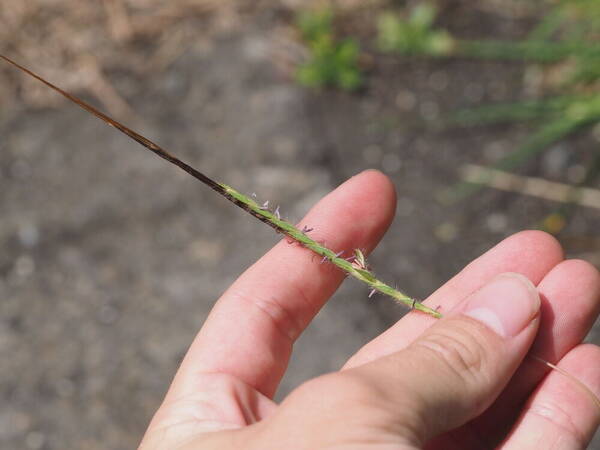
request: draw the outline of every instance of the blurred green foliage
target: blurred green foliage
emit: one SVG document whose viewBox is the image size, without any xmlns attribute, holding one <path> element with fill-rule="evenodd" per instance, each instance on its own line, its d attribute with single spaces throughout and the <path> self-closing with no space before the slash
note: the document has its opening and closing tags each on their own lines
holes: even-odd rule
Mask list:
<svg viewBox="0 0 600 450">
<path fill-rule="evenodd" d="M 425 54 L 433 56 L 438 55 L 444 55 L 451 51 L 453 43 L 452 38 L 444 31 L 437 31 L 432 28 L 437 12 L 431 4 L 423 3 L 416 6 L 410 13 L 406 20 L 393 13 L 388 12 L 381 15 L 378 21 L 378 45 L 381 50 L 388 52 L 399 52 L 405 54 Z"/>
<path fill-rule="evenodd" d="M 546 91 L 553 93 L 548 97 L 504 104 L 488 105 L 457 112 L 450 123 L 462 125 L 478 125 L 502 122 L 531 121 L 537 123 L 537 129 L 514 151 L 498 162 L 496 167 L 505 170 L 514 169 L 550 146 L 583 128 L 600 122 L 600 0 L 563 0 L 550 5 L 549 10 L 525 40 L 507 41 L 492 39 L 470 40 L 462 39 L 435 28 L 436 9 L 427 3 L 421 3 L 405 15 L 383 13 L 380 17 L 378 42 L 380 50 L 406 55 L 418 55 L 426 57 L 454 57 L 502 60 L 516 60 L 539 65 L 543 70 L 554 70 L 555 80 L 552 86 L 546 86 Z M 479 186 L 463 184 L 452 191 L 452 198 L 461 198 L 477 190 Z M 584 180 L 591 181 L 587 175 Z"/>
<path fill-rule="evenodd" d="M 309 59 L 298 67 L 297 78 L 302 85 L 319 88 L 328 86 L 340 88 L 344 90 L 355 90 L 361 86 L 363 79 L 358 61 L 360 51 L 357 41 L 350 39 L 336 40 L 333 29 L 333 13 L 329 10 L 305 11 L 298 16 L 297 25 L 306 44 L 309 52 Z"/>
<path fill-rule="evenodd" d="M 529 121 L 537 124 L 537 129 L 515 150 L 497 163 L 497 168 L 511 171 L 557 142 L 582 129 L 600 123 L 600 0 L 548 0 L 545 13 L 525 39 L 515 41 L 494 39 L 463 39 L 436 27 L 437 10 L 433 2 L 423 1 L 403 12 L 382 12 L 377 19 L 377 47 L 383 52 L 409 56 L 482 59 L 519 61 L 538 66 L 541 73 L 552 73 L 553 84 L 544 86 L 545 97 L 504 104 L 486 105 L 457 112 L 449 122 L 454 125 L 472 126 L 502 122 L 518 122 Z M 330 9 L 302 13 L 296 22 L 309 51 L 309 60 L 298 68 L 297 77 L 301 84 L 313 87 L 329 86 L 349 90 L 357 89 L 364 81 L 358 64 L 359 46 L 354 39 L 337 40 L 333 30 L 333 15 Z M 581 186 L 592 182 L 600 175 L 598 155 L 581 181 Z M 452 196 L 455 200 L 476 191 L 480 187 L 472 184 L 463 184 L 453 189 Z"/>
</svg>

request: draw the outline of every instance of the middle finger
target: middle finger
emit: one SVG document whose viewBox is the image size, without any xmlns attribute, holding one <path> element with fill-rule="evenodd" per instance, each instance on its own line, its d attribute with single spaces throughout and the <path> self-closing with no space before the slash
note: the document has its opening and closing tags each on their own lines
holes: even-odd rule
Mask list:
<svg viewBox="0 0 600 450">
<path fill-rule="evenodd" d="M 429 297 L 425 302 L 429 306 L 435 308 L 439 305 L 442 313 L 451 309 L 470 294 L 478 289 L 498 274 L 508 272 L 521 273 L 537 285 L 550 270 L 564 258 L 560 244 L 549 234 L 538 231 L 524 231 L 509 237 L 469 264 L 459 273 Z M 437 320 L 425 314 L 414 312 L 404 317 L 389 329 L 368 343 L 347 362 L 343 369 L 357 366 L 398 351 L 406 346 Z"/>
</svg>

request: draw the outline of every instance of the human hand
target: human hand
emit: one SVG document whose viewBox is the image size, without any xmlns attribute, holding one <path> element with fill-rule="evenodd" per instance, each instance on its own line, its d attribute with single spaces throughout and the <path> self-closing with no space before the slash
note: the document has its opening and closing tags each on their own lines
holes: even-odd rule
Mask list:
<svg viewBox="0 0 600 450">
<path fill-rule="evenodd" d="M 141 449 L 405 449 L 414 448 L 465 449 L 498 448 L 507 449 L 551 448 L 570 449 L 583 448 L 591 438 L 600 421 L 600 412 L 592 397 L 559 372 L 549 370 L 533 358 L 526 357 L 527 352 L 557 364 L 600 395 L 600 348 L 580 343 L 596 319 L 600 306 L 600 277 L 596 269 L 581 260 L 564 260 L 561 248 L 553 238 L 541 232 L 527 231 L 511 236 L 467 266 L 425 301 L 431 307 L 439 305 L 445 317 L 438 320 L 421 313 L 411 312 L 352 356 L 341 371 L 315 378 L 298 387 L 279 406 L 271 400 L 284 373 L 295 340 L 343 280 L 343 273 L 332 265 L 315 262 L 310 251 L 282 241 L 243 274 L 220 298 L 191 346 L 163 402 L 152 421 L 141 445 Z M 395 191 L 386 177 L 372 170 L 352 178 L 319 202 L 301 222 L 317 229 L 332 249 L 373 249 L 392 221 L 395 205 Z"/>
</svg>

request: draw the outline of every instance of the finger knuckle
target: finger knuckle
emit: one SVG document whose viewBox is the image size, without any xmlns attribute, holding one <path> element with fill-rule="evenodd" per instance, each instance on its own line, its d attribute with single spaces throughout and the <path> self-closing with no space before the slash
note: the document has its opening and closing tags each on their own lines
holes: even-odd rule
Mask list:
<svg viewBox="0 0 600 450">
<path fill-rule="evenodd" d="M 550 423 L 555 427 L 563 432 L 562 434 L 563 438 L 567 437 L 577 442 L 582 444 L 586 442 L 585 433 L 581 430 L 580 425 L 574 421 L 572 415 L 568 410 L 568 408 L 551 399 L 543 399 L 542 401 L 534 402 L 530 407 L 528 413 Z"/>
<path fill-rule="evenodd" d="M 442 364 L 446 374 L 453 377 L 455 382 L 458 381 L 469 384 L 481 382 L 488 372 L 489 358 L 484 339 L 480 334 L 472 330 L 456 329 L 444 329 L 429 333 L 417 342 L 416 345 L 420 351 L 427 353 L 437 362 Z"/>
</svg>

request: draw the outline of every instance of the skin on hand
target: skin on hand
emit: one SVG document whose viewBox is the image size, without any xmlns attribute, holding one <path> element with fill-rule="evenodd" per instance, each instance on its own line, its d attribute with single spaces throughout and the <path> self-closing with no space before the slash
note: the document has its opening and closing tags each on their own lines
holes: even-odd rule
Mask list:
<svg viewBox="0 0 600 450">
<path fill-rule="evenodd" d="M 328 264 L 319 264 L 308 250 L 281 242 L 250 268 L 220 298 L 190 348 L 162 404 L 152 420 L 140 449 L 319 449 L 323 448 L 376 449 L 429 448 L 433 449 L 528 448 L 584 449 L 599 424 L 600 412 L 590 397 L 563 375 L 526 356 L 528 351 L 575 375 L 598 396 L 600 392 L 600 348 L 581 343 L 600 311 L 600 276 L 595 268 L 580 260 L 563 260 L 562 250 L 554 238 L 541 232 L 525 231 L 509 237 L 470 264 L 425 301 L 431 308 L 440 304 L 446 316 L 439 320 L 413 311 L 352 356 L 342 370 L 305 382 L 278 405 L 271 400 L 285 371 L 294 342 L 343 280 L 342 272 Z M 368 254 L 383 236 L 394 216 L 395 192 L 389 180 L 379 172 L 368 171 L 355 176 L 320 201 L 300 224 L 316 228 L 331 249 L 364 249 Z"/>
</svg>

